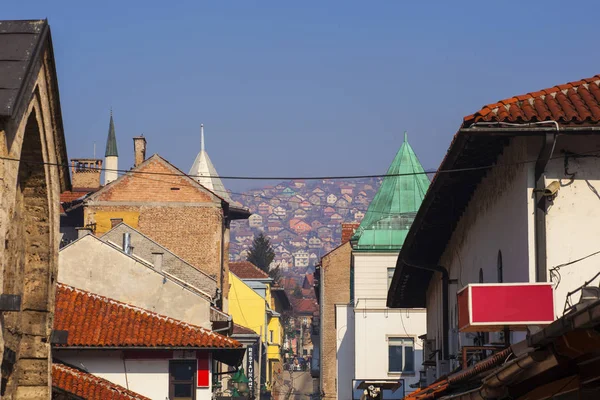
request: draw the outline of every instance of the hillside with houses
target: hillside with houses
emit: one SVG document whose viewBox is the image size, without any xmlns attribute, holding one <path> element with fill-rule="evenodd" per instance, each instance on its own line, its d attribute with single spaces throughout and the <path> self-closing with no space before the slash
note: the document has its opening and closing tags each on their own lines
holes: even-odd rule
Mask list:
<svg viewBox="0 0 600 400">
<path fill-rule="evenodd" d="M 360 222 L 379 186 L 381 180 L 374 178 L 348 181 L 336 180 L 324 180 L 314 181 L 294 180 L 248 191 L 240 195 L 232 195 L 233 199 L 249 209 L 253 213 L 248 220 L 243 220 L 232 222 L 230 249 L 230 259 L 234 261 L 245 260 L 255 235 L 261 232 L 268 236 L 276 254 L 273 266 L 279 266 L 285 275 L 295 275 L 311 269 L 323 256 L 341 243 L 342 222 Z"/>
</svg>

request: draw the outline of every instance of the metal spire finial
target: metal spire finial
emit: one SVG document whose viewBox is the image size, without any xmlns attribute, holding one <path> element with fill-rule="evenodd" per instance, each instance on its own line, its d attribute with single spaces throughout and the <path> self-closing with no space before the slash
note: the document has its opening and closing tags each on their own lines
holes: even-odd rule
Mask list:
<svg viewBox="0 0 600 400">
<path fill-rule="evenodd" d="M 204 133 L 203 124 L 201 124 L 201 151 L 203 151 L 205 150 Z"/>
<path fill-rule="evenodd" d="M 404 131 L 404 142 L 407 142 L 407 138 L 408 136 L 407 131 Z"/>
</svg>

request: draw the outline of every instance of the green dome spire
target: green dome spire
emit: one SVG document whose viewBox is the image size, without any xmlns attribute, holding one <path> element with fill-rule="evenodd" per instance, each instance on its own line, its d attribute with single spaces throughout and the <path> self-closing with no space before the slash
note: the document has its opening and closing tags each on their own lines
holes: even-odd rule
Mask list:
<svg viewBox="0 0 600 400">
<path fill-rule="evenodd" d="M 388 170 L 359 227 L 353 236 L 354 248 L 358 250 L 400 250 L 416 214 L 422 202 L 430 183 L 428 178 L 422 166 L 407 139 L 407 133 L 404 132 L 404 141 Z"/>
</svg>

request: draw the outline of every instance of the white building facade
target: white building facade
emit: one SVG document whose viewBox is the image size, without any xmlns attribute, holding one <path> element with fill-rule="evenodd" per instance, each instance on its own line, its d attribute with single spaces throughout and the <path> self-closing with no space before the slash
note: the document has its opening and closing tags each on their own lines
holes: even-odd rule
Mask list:
<svg viewBox="0 0 600 400">
<path fill-rule="evenodd" d="M 598 286 L 600 282 L 600 222 L 600 136 L 595 128 L 560 119 L 537 125 L 502 124 L 502 116 L 491 122 L 466 120 L 452 144 L 440 170 L 486 166 L 492 166 L 471 174 L 436 176 L 411 229 L 397 263 L 396 272 L 389 292 L 387 304 L 396 307 L 427 307 L 427 356 L 436 363 L 425 368 L 428 383 L 462 365 L 462 355 L 468 346 L 492 346 L 520 342 L 530 332 L 538 330 L 538 326 L 523 327 L 523 331 L 512 331 L 506 339 L 503 332 L 477 333 L 459 333 L 457 293 L 468 284 L 487 283 L 551 283 L 554 289 L 555 320 L 580 299 L 582 285 Z M 543 103 L 543 99 L 533 98 L 524 105 L 513 104 L 508 109 Z M 587 86 L 581 86 L 578 90 L 587 91 Z"/>
<path fill-rule="evenodd" d="M 419 310 L 391 309 L 386 306 L 386 296 L 395 268 L 397 258 L 410 224 L 430 183 L 406 138 L 391 165 L 361 224 L 352 237 L 350 304 L 345 308 L 339 308 L 337 317 L 338 339 L 338 399 L 363 399 L 367 388 L 371 386 L 379 389 L 383 399 L 400 399 L 415 390 L 419 381 L 419 369 L 423 359 L 423 350 L 419 337 L 426 332 L 426 314 L 424 308 Z M 348 362 L 348 353 L 354 361 Z M 347 375 L 351 365 L 352 373 Z"/>
</svg>

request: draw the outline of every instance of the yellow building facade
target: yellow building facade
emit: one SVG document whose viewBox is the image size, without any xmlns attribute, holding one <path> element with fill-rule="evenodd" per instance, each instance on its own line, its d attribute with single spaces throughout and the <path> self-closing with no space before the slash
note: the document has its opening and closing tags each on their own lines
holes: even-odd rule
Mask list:
<svg viewBox="0 0 600 400">
<path fill-rule="evenodd" d="M 269 390 L 273 387 L 283 369 L 281 350 L 284 338 L 284 331 L 282 322 L 281 313 L 285 308 L 278 299 L 280 296 L 277 290 L 277 296 L 272 297 L 271 279 L 241 279 L 230 271 L 229 280 L 230 285 L 229 298 L 229 312 L 235 323 L 252 330 L 261 336 L 263 351 L 261 370 L 264 371 L 264 376 L 261 380 Z"/>
</svg>

